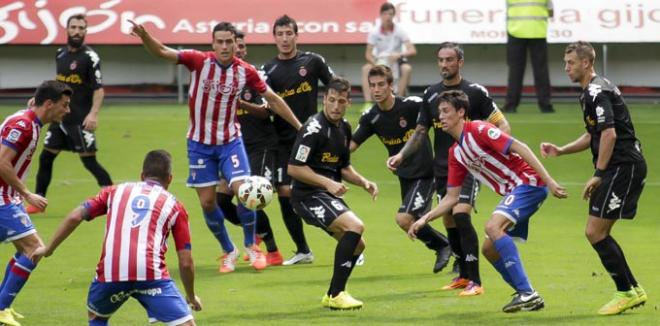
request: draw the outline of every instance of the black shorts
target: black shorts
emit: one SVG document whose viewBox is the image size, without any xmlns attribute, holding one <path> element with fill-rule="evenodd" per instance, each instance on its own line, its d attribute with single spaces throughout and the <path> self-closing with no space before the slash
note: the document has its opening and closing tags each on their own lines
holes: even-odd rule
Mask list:
<svg viewBox="0 0 660 326">
<path fill-rule="evenodd" d="M 251 170 L 252 174 L 262 176 L 269 180 L 273 185 L 275 182 L 275 170 L 275 161 L 277 153 L 276 149 L 272 148 L 253 148 L 247 147 L 246 150 L 249 158 Z"/>
<path fill-rule="evenodd" d="M 479 181 L 475 179 L 472 175 L 468 173 L 465 178 L 461 188 L 461 191 L 459 197 L 459 203 L 468 204 L 474 208 L 480 187 Z M 447 177 L 436 177 L 435 180 L 436 188 L 436 192 L 438 196 L 438 200 L 440 200 L 446 195 L 447 189 Z"/>
<path fill-rule="evenodd" d="M 402 213 L 406 213 L 411 215 L 416 219 L 422 216 L 429 211 L 432 205 L 432 201 L 434 189 L 434 178 L 419 179 L 409 179 L 399 178 L 402 202 L 402 204 L 397 212 Z"/>
<path fill-rule="evenodd" d="M 589 201 L 589 215 L 608 219 L 633 219 L 636 214 L 637 204 L 643 189 L 647 172 L 646 162 L 642 161 L 637 163 L 614 166 L 607 169 L 603 175 L 601 185 L 593 191 Z"/>
<path fill-rule="evenodd" d="M 51 123 L 44 139 L 44 147 L 49 149 L 70 151 L 79 153 L 88 152 L 96 152 L 97 150 L 95 134 L 92 132 L 84 130 L 83 126 L 79 125 L 68 125 L 57 123 Z"/>
<path fill-rule="evenodd" d="M 275 163 L 275 186 L 290 185 L 291 183 L 291 178 L 287 172 L 288 163 L 294 143 L 292 142 L 288 143 L 279 143 L 277 147 L 277 157 Z"/>
<path fill-rule="evenodd" d="M 342 199 L 334 196 L 327 192 L 319 192 L 301 197 L 291 196 L 291 204 L 294 212 L 309 224 L 321 228 L 330 234 L 328 227 L 341 215 L 351 210 Z"/>
</svg>

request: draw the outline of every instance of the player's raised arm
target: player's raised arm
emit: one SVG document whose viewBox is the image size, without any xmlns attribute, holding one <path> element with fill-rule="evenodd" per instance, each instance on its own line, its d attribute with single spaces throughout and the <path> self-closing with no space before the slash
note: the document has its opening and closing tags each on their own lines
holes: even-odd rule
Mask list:
<svg viewBox="0 0 660 326">
<path fill-rule="evenodd" d="M 286 103 L 281 97 L 274 93 L 270 87 L 267 87 L 266 91 L 259 94 L 264 97 L 268 103 L 271 110 L 277 114 L 285 120 L 290 124 L 297 130 L 303 125 L 300 122 L 295 116 L 290 108 Z"/>
<path fill-rule="evenodd" d="M 141 39 L 144 46 L 151 54 L 157 57 L 164 59 L 169 62 L 173 63 L 177 63 L 178 59 L 178 51 L 166 46 L 158 40 L 151 36 L 146 29 L 142 24 L 138 24 L 131 20 L 127 20 L 134 26 L 131 31 L 131 35 L 137 36 Z"/>
<path fill-rule="evenodd" d="M 536 156 L 527 145 L 513 138 L 512 140 L 510 151 L 519 155 L 530 166 L 535 170 L 546 184 L 553 195 L 558 198 L 566 198 L 568 194 L 563 186 L 559 185 L 551 176 Z"/>
</svg>

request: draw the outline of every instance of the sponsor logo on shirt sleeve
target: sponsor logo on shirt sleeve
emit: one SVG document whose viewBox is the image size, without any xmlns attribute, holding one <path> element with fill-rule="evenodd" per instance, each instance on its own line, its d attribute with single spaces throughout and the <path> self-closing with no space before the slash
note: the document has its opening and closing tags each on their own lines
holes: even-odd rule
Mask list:
<svg viewBox="0 0 660 326">
<path fill-rule="evenodd" d="M 303 145 L 299 145 L 298 149 L 296 153 L 295 159 L 298 161 L 303 162 L 307 162 L 307 160 L 309 156 L 310 151 L 310 147 Z"/>
</svg>

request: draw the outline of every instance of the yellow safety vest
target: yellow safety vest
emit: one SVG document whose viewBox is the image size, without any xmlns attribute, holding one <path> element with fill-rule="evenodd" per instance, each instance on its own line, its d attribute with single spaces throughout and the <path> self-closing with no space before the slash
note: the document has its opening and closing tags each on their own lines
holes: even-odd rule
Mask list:
<svg viewBox="0 0 660 326">
<path fill-rule="evenodd" d="M 548 0 L 507 0 L 507 30 L 510 35 L 519 38 L 546 38 L 549 14 L 548 5 Z"/>
</svg>

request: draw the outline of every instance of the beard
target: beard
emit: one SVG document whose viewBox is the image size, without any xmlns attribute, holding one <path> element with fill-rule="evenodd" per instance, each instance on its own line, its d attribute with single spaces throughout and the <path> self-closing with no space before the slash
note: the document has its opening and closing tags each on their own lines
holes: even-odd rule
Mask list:
<svg viewBox="0 0 660 326">
<path fill-rule="evenodd" d="M 444 80 L 450 80 L 456 77 L 457 73 L 458 73 L 457 71 L 452 73 L 448 71 L 444 71 L 440 73 L 442 74 Z"/>
<path fill-rule="evenodd" d="M 67 35 L 67 43 L 70 47 L 78 49 L 79 48 L 83 45 L 84 41 L 84 36 L 77 39 L 74 38 L 69 35 L 68 37 Z"/>
</svg>

